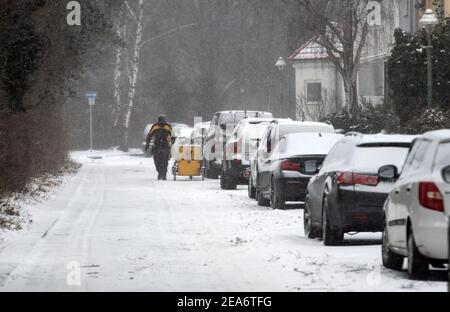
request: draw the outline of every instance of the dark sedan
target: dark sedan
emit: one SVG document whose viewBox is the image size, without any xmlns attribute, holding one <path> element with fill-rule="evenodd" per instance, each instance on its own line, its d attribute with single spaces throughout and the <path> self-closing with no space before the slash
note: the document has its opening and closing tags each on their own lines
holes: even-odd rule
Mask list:
<svg viewBox="0 0 450 312">
<path fill-rule="evenodd" d="M 345 233 L 354 232 L 375 232 L 382 231 L 383 225 L 383 205 L 394 184 L 394 180 L 384 180 L 379 177 L 379 171 L 383 166 L 394 165 L 398 168 L 402 168 L 414 136 L 386 135 L 370 135 L 350 134 L 337 143 L 325 160 L 319 173 L 311 179 L 308 186 L 304 212 L 304 223 L 305 235 L 311 238 L 322 237 L 325 245 L 336 245 L 342 243 Z"/>
<path fill-rule="evenodd" d="M 284 209 L 287 201 L 298 202 L 302 202 L 305 198 L 305 191 L 310 178 L 318 172 L 319 168 L 327 154 L 334 144 L 342 138 L 342 135 L 331 133 L 293 133 L 287 134 L 281 137 L 268 158 L 263 158 L 259 160 L 258 176 L 259 182 L 258 192 L 260 192 L 259 196 L 264 198 L 271 203 L 272 209 Z"/>
</svg>

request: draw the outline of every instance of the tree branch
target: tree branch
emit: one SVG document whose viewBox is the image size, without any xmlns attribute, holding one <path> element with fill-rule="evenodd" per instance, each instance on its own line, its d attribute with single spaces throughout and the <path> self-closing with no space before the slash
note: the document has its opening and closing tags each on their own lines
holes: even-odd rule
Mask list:
<svg viewBox="0 0 450 312">
<path fill-rule="evenodd" d="M 129 4 L 128 1 L 125 1 L 124 4 L 128 11 L 135 21 L 139 20 L 138 19 L 137 16 Z"/>
<path fill-rule="evenodd" d="M 141 48 L 148 43 L 161 38 L 165 36 L 169 35 L 175 32 L 188 28 L 198 25 L 198 23 L 191 23 L 193 24 L 189 24 L 177 27 L 156 36 L 148 39 L 142 42 L 140 45 Z"/>
</svg>

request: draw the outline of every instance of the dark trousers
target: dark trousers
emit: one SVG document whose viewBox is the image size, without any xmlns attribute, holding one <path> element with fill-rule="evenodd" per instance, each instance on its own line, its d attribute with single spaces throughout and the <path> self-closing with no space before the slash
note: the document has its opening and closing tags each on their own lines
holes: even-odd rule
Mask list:
<svg viewBox="0 0 450 312">
<path fill-rule="evenodd" d="M 153 154 L 155 166 L 158 172 L 158 178 L 163 178 L 164 180 L 167 176 L 168 164 L 169 163 L 170 149 L 168 148 L 155 148 L 154 150 L 154 154 Z"/>
</svg>

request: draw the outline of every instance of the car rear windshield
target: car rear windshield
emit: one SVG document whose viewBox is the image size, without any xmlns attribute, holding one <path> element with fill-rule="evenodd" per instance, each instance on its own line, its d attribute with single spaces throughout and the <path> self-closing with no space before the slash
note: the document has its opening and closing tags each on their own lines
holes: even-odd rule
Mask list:
<svg viewBox="0 0 450 312">
<path fill-rule="evenodd" d="M 402 168 L 408 153 L 410 147 L 399 145 L 395 146 L 389 146 L 385 144 L 382 146 L 373 146 L 367 145 L 359 146 L 356 148 L 354 160 L 354 171 L 364 173 L 377 174 L 380 168 L 386 165 L 394 165 L 400 169 Z"/>
<path fill-rule="evenodd" d="M 450 142 L 445 142 L 447 143 L 441 143 L 438 148 L 437 155 L 436 153 L 435 165 L 440 167 L 443 166 L 449 166 L 450 164 Z"/>
<path fill-rule="evenodd" d="M 333 127 L 329 126 L 324 126 L 314 125 L 314 126 L 298 124 L 281 124 L 280 127 L 279 136 L 282 137 L 288 134 L 295 133 L 334 133 L 334 131 Z"/>
<path fill-rule="evenodd" d="M 254 112 L 254 111 L 246 113 L 242 111 L 243 112 L 228 112 L 221 114 L 219 122 L 221 124 L 235 123 L 236 124 L 243 119 L 247 117 L 248 118 L 257 118 L 255 117 L 264 118 L 272 118 L 272 114 L 271 113 L 259 112 Z"/>
<path fill-rule="evenodd" d="M 260 122 L 262 123 L 254 124 L 247 124 L 243 129 L 241 135 L 248 139 L 252 140 L 261 139 L 265 133 L 269 124 L 269 122 Z"/>
</svg>

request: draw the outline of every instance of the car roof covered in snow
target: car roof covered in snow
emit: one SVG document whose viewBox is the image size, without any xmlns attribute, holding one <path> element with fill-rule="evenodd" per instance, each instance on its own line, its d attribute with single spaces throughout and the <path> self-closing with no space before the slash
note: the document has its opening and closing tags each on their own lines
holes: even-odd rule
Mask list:
<svg viewBox="0 0 450 312">
<path fill-rule="evenodd" d="M 249 123 L 249 124 L 254 123 L 263 123 L 261 122 L 269 123 L 273 121 L 275 119 L 273 118 L 258 118 L 252 117 L 250 118 L 245 118 L 240 121 L 240 123 L 244 124 Z"/>
<path fill-rule="evenodd" d="M 243 113 L 245 112 L 250 113 L 260 113 L 271 114 L 270 112 L 255 110 L 250 110 L 244 111 L 246 110 L 226 110 L 222 111 L 219 111 L 214 114 L 225 114 L 230 113 L 228 114 Z"/>
<path fill-rule="evenodd" d="M 209 122 L 200 122 L 195 124 L 194 127 L 195 128 L 209 127 L 211 125 L 211 121 L 207 121 Z"/>
<path fill-rule="evenodd" d="M 424 133 L 422 136 L 423 138 L 427 138 L 432 140 L 445 141 L 450 140 L 450 129 L 442 129 L 440 130 L 432 131 Z"/>
</svg>

